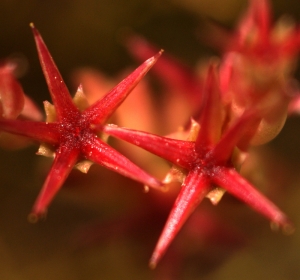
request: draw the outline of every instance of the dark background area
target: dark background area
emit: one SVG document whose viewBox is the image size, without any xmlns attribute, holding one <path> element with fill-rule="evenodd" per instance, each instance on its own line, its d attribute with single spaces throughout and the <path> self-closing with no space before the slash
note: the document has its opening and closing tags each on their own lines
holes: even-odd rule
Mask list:
<svg viewBox="0 0 300 280">
<path fill-rule="evenodd" d="M 138 210 L 148 203 L 145 196 L 135 184 L 96 166 L 86 175 L 74 171 L 50 207 L 47 220 L 36 224 L 29 224 L 26 218 L 37 195 L 50 166 L 52 160 L 35 156 L 36 145 L 20 151 L 0 150 L 0 278 L 6 280 L 62 279 L 66 280 L 97 279 L 164 279 L 159 276 L 160 270 L 152 271 L 146 266 L 161 228 L 148 229 L 146 223 L 140 237 L 107 238 L 102 236 L 106 224 L 124 216 L 134 204 Z M 138 32 L 169 53 L 179 58 L 192 67 L 200 60 L 209 55 L 217 54 L 198 39 L 196 34 L 204 25 L 204 20 L 212 19 L 231 29 L 241 13 L 247 6 L 247 1 L 233 0 L 191 0 L 187 1 L 173 0 L 115 0 L 51 0 L 0 0 L 0 58 L 21 57 L 26 67 L 20 80 L 26 94 L 33 98 L 39 105 L 50 98 L 39 63 L 29 23 L 33 22 L 41 33 L 71 92 L 75 93 L 76 85 L 71 83 L 71 75 L 75 69 L 87 66 L 96 68 L 112 76 L 127 67 L 138 65 L 128 54 L 119 39 L 122 30 L 129 28 Z M 296 227 L 295 235 L 289 236 L 271 231 L 267 221 L 251 210 L 242 208 L 241 212 L 225 211 L 232 201 L 226 196 L 217 208 L 204 201 L 204 206 L 213 208 L 214 213 L 234 222 L 249 238 L 248 245 L 233 254 L 225 255 L 213 265 L 205 268 L 205 257 L 191 259 L 190 264 L 183 264 L 183 273 L 178 279 L 203 279 L 211 280 L 226 279 L 300 279 L 300 217 L 300 171 L 300 117 L 291 117 L 280 135 L 265 148 L 255 152 L 266 157 L 266 162 L 271 161 L 274 168 L 287 179 L 279 188 L 278 172 L 271 174 L 276 194 L 269 195 L 292 219 Z M 300 5 L 296 1 L 272 0 L 275 18 L 288 13 L 296 19 L 300 20 Z M 86 234 L 93 241 L 89 246 L 85 246 L 80 238 Z M 217 256 L 217 247 L 210 247 Z M 269 161 L 269 151 L 272 155 Z"/>
</svg>

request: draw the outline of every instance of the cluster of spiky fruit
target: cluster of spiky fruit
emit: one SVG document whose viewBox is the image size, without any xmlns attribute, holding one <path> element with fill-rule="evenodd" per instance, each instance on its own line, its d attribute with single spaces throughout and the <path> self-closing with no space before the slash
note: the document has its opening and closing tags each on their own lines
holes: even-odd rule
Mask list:
<svg viewBox="0 0 300 280">
<path fill-rule="evenodd" d="M 300 46 L 300 36 L 298 30 L 282 21 L 272 28 L 268 1 L 252 0 L 249 10 L 240 22 L 236 32 L 228 36 L 222 59 L 218 62 L 210 61 L 202 78 L 195 76 L 166 56 L 160 57 L 162 53 L 143 39 L 135 35 L 130 35 L 127 41 L 130 50 L 138 58 L 146 61 L 98 101 L 91 103 L 80 86 L 72 101 L 68 90 L 48 50 L 36 28 L 31 24 L 40 60 L 53 103 L 45 102 L 46 122 L 41 121 L 42 117 L 13 76 L 11 67 L 5 65 L 0 70 L 1 110 L 0 130 L 10 134 L 24 136 L 41 143 L 38 154 L 54 156 L 54 161 L 39 196 L 34 205 L 29 218 L 34 221 L 44 215 L 48 206 L 74 167 L 86 173 L 93 162 L 158 190 L 165 190 L 168 183 L 175 180 L 182 182 L 181 190 L 176 200 L 150 261 L 150 266 L 155 267 L 183 225 L 205 196 L 216 205 L 226 191 L 241 200 L 272 221 L 273 225 L 291 232 L 292 226 L 287 216 L 261 193 L 239 173 L 239 168 L 247 157 L 249 147 L 269 142 L 280 132 L 289 113 L 298 110 L 298 96 L 292 80 L 294 60 Z M 155 63 L 154 71 L 171 88 L 181 92 L 189 105 L 189 119 L 183 130 L 166 137 L 135 130 L 105 124 L 107 120 Z M 144 149 L 170 162 L 172 166 L 164 180 L 160 181 L 141 169 L 109 145 L 100 137 L 103 133 L 119 138 Z M 218 43 L 216 38 L 210 38 L 212 42 Z M 177 112 L 173 112 L 172 118 L 176 118 Z M 147 104 L 138 104 L 142 108 Z"/>
</svg>

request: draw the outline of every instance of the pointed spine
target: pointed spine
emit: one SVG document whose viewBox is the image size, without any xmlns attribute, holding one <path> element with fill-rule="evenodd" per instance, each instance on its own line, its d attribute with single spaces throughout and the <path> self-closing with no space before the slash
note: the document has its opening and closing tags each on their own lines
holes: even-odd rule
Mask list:
<svg viewBox="0 0 300 280">
<path fill-rule="evenodd" d="M 30 222 L 35 222 L 46 214 L 47 208 L 50 203 L 65 181 L 75 164 L 78 158 L 79 154 L 79 150 L 74 149 L 70 150 L 69 148 L 61 145 L 59 149 L 56 153 L 56 155 L 50 171 L 48 175 L 41 191 L 38 197 L 28 218 Z"/>
<path fill-rule="evenodd" d="M 216 74 L 216 66 L 212 64 L 209 67 L 203 90 L 203 97 L 204 99 L 202 112 L 200 118 L 200 130 L 198 136 L 196 140 L 196 148 L 198 152 L 204 151 L 205 152 L 211 148 L 218 140 L 220 136 L 221 132 L 221 126 L 222 112 L 220 100 L 220 93 L 217 79 Z"/>
<path fill-rule="evenodd" d="M 150 260 L 149 265 L 151 268 L 155 268 L 157 264 L 165 253 L 167 249 L 188 218 L 205 196 L 207 194 L 209 186 L 209 181 L 207 177 L 195 169 L 189 173 L 175 202 L 173 206 L 170 214 L 163 230 L 160 236 L 157 244 Z"/>
<path fill-rule="evenodd" d="M 107 125 L 103 127 L 103 131 L 108 134 L 128 142 L 144 149 L 181 167 L 189 169 L 191 167 L 190 164 L 194 158 L 193 158 L 195 143 L 190 141 L 186 141 L 173 139 L 152 134 L 145 132 L 130 129 L 120 128 L 114 125 Z"/>
<path fill-rule="evenodd" d="M 251 0 L 255 3 L 253 3 L 254 6 L 256 19 L 255 19 L 258 26 L 258 29 L 260 33 L 259 35 L 259 39 L 264 45 L 264 47 L 268 47 L 270 43 L 270 39 L 269 41 L 270 36 L 271 16 L 270 5 L 268 0 Z"/>
<path fill-rule="evenodd" d="M 229 131 L 225 132 L 220 140 L 214 148 L 211 153 L 211 158 L 217 161 L 218 164 L 223 164 L 230 158 L 232 154 L 234 149 L 242 138 L 246 132 L 250 130 L 249 127 L 253 125 L 258 124 L 255 115 L 253 111 L 247 111 L 227 130 Z M 250 136 L 248 140 L 250 142 L 251 138 Z"/>
<path fill-rule="evenodd" d="M 92 140 L 93 144 L 92 145 L 88 143 L 82 147 L 83 152 L 86 158 L 96 163 L 122 175 L 142 183 L 155 189 L 163 190 L 163 184 L 158 180 L 141 169 L 128 159 L 118 152 L 96 137 Z"/>
<path fill-rule="evenodd" d="M 228 192 L 247 204 L 255 210 L 263 215 L 272 221 L 275 225 L 280 226 L 286 231 L 291 231 L 293 227 L 289 219 L 281 210 L 262 194 L 257 190 L 239 174 L 233 169 L 229 169 L 220 167 L 212 175 L 212 179 L 214 183 L 222 187 L 228 191 Z"/>
<path fill-rule="evenodd" d="M 49 51 L 37 29 L 35 27 L 33 23 L 29 24 L 32 29 L 39 57 L 41 65 L 51 96 L 54 105 L 56 110 L 57 115 L 60 120 L 64 118 L 69 119 L 76 114 L 77 114 L 78 110 L 73 103 L 72 99 L 68 90 L 55 63 L 50 54 Z"/>
<path fill-rule="evenodd" d="M 0 130 L 3 130 L 7 132 L 27 137 L 33 140 L 44 142 L 50 144 L 58 144 L 59 140 L 58 128 L 57 124 L 53 123 L 49 123 L 29 121 L 9 120 L 3 120 L 3 118 L 0 122 Z"/>
<path fill-rule="evenodd" d="M 85 111 L 83 113 L 83 118 L 88 118 L 91 123 L 96 124 L 102 123 L 106 121 L 121 104 L 129 94 L 157 61 L 163 52 L 162 49 L 159 53 L 152 57 L 147 60 L 128 76 L 116 86 L 109 92 L 100 100 L 95 103 Z"/>
</svg>

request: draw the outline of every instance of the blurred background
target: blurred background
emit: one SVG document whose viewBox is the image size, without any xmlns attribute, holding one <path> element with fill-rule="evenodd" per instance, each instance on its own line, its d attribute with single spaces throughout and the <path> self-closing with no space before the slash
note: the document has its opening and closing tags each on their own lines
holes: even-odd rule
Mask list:
<svg viewBox="0 0 300 280">
<path fill-rule="evenodd" d="M 63 279 L 67 280 L 96 279 L 250 279 L 300 279 L 300 214 L 300 133 L 300 117 L 291 117 L 278 137 L 265 147 L 255 150 L 252 165 L 257 167 L 257 177 L 270 176 L 269 184 L 260 188 L 295 222 L 296 232 L 290 236 L 270 230 L 269 222 L 227 195 L 216 208 L 206 201 L 198 208 L 208 216 L 197 216 L 202 224 L 207 224 L 206 218 L 210 216 L 221 222 L 218 236 L 211 239 L 201 233 L 201 228 L 193 234 L 183 233 L 154 272 L 146 266 L 168 213 L 157 209 L 170 209 L 173 199 L 167 198 L 163 207 L 153 204 L 155 194 L 144 194 L 141 186 L 94 165 L 87 175 L 74 171 L 50 207 L 47 219 L 36 224 L 28 223 L 27 216 L 43 182 L 51 163 L 49 159 L 35 156 L 37 145 L 18 151 L 0 150 L 0 278 L 6 280 L 19 279 Z M 104 0 L 100 1 L 94 0 L 0 0 L 0 58 L 15 58 L 21 61 L 20 81 L 26 94 L 33 98 L 42 108 L 42 101 L 50 99 L 39 63 L 29 23 L 33 22 L 40 31 L 72 94 L 77 90 L 72 75 L 75 70 L 84 67 L 93 67 L 113 77 L 128 67 L 138 66 L 120 42 L 120 35 L 125 30 L 133 30 L 192 67 L 199 61 L 217 53 L 202 42 L 199 33 L 207 21 L 214 21 L 231 29 L 247 6 L 247 1 L 235 0 Z M 278 0 L 272 2 L 275 19 L 284 14 L 290 14 L 295 20 L 300 19 L 300 4 L 293 0 Z M 164 204 L 164 194 L 158 202 Z"/>
</svg>

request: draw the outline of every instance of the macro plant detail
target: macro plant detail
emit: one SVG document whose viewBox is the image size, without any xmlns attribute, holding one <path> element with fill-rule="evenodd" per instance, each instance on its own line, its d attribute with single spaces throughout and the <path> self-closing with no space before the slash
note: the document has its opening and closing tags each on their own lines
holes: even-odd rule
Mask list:
<svg viewBox="0 0 300 280">
<path fill-rule="evenodd" d="M 281 21 L 273 30 L 271 24 L 271 14 L 268 1 L 250 1 L 250 8 L 241 20 L 236 31 L 233 35 L 229 35 L 224 31 L 222 39 L 227 36 L 227 43 L 218 67 L 208 65 L 207 76 L 202 78 L 198 83 L 201 88 L 201 104 L 193 115 L 199 123 L 196 130 L 192 128 L 189 138 L 194 141 L 183 141 L 159 136 L 143 132 L 108 125 L 103 129 L 106 133 L 131 143 L 155 154 L 174 164 L 164 182 L 169 182 L 176 178 L 183 182 L 181 190 L 176 200 L 150 261 L 150 266 L 155 267 L 167 248 L 189 216 L 206 195 L 216 205 L 223 195 L 223 189 L 234 195 L 271 220 L 276 229 L 279 225 L 287 232 L 293 231 L 293 227 L 286 215 L 279 210 L 275 205 L 262 195 L 237 172 L 247 157 L 251 146 L 261 145 L 270 141 L 280 132 L 288 115 L 297 110 L 298 94 L 293 85 L 293 64 L 299 48 L 299 33 L 295 27 L 287 26 Z M 164 63 L 158 63 L 155 70 L 166 83 L 170 83 L 170 75 L 183 88 L 182 93 L 194 94 L 195 77 L 191 75 L 186 81 L 190 81 L 189 86 L 183 86 L 182 80 L 175 78 L 177 73 L 183 73 L 184 66 L 176 65 L 175 61 L 165 59 Z M 140 60 L 146 56 L 155 52 L 155 47 L 136 35 L 132 35 L 127 41 L 134 56 Z M 176 69 L 163 76 L 163 70 L 171 66 Z M 210 40 L 216 43 L 217 37 Z"/>
<path fill-rule="evenodd" d="M 251 156 L 251 148 L 268 143 L 280 133 L 289 115 L 300 112 L 299 90 L 293 77 L 300 46 L 300 36 L 299 27 L 283 18 L 273 25 L 269 0 L 250 0 L 248 9 L 232 32 L 212 24 L 208 25 L 210 32 L 204 32 L 203 39 L 220 52 L 220 57 L 211 59 L 197 72 L 187 67 L 168 54 L 162 56 L 162 50 L 135 33 L 125 34 L 124 43 L 129 53 L 142 64 L 106 94 L 106 86 L 111 83 L 86 70 L 80 73 L 76 80 L 80 84 L 73 100 L 38 30 L 31 24 L 40 61 L 53 103 L 44 102 L 46 117 L 44 122 L 41 113 L 23 90 L 13 73 L 14 66 L 6 63 L 0 67 L 0 132 L 0 146 L 23 147 L 33 141 L 41 144 L 37 154 L 55 158 L 52 166 L 29 216 L 29 220 L 35 222 L 46 214 L 47 209 L 74 167 L 86 174 L 93 162 L 157 190 L 172 192 L 170 183 L 181 183 L 180 189 L 163 228 L 149 263 L 151 268 L 155 268 L 181 231 L 195 231 L 200 210 L 196 209 L 206 196 L 214 206 L 218 204 L 226 192 L 270 220 L 272 229 L 282 228 L 285 233 L 292 233 L 294 228 L 286 214 L 261 192 L 257 190 L 249 178 L 243 174 L 242 166 Z M 162 108 L 156 108 L 151 101 L 151 89 L 143 79 L 149 69 L 163 84 L 165 92 Z M 130 161 L 146 162 L 153 170 L 160 169 L 160 165 L 152 161 L 151 155 L 157 156 L 169 163 L 169 171 L 161 181 Z M 143 223 L 144 213 L 140 214 L 121 224 L 121 228 L 129 231 Z M 148 212 L 152 220 L 167 209 L 155 204 L 163 194 L 156 191 L 151 208 L 159 208 Z M 123 111 L 115 111 L 135 88 L 139 94 Z M 107 141 L 107 135 L 124 140 L 117 143 L 126 150 L 126 156 Z M 213 227 L 228 234 L 233 239 L 229 230 L 212 220 Z M 127 142 L 150 152 L 150 156 L 131 149 Z M 169 131 L 180 125 L 179 129 L 164 136 L 159 135 L 162 127 Z M 116 115 L 117 125 L 107 123 L 112 115 Z M 206 240 L 211 232 L 203 228 Z M 135 120 L 138 124 L 138 130 L 131 126 Z"/>
<path fill-rule="evenodd" d="M 153 177 L 149 175 L 115 150 L 109 146 L 97 136 L 96 126 L 105 122 L 126 97 L 138 82 L 147 72 L 153 65 L 159 57 L 161 53 L 149 59 L 144 63 L 99 101 L 88 107 L 81 88 L 79 87 L 73 101 L 54 62 L 37 29 L 31 24 L 35 39 L 40 60 L 43 70 L 54 105 L 53 107 L 49 102 L 44 102 L 47 118 L 46 122 L 14 120 L 8 120 L 4 119 L 0 120 L 0 126 L 1 130 L 23 136 L 42 143 L 37 154 L 46 155 L 50 155 L 54 152 L 54 162 L 44 184 L 41 192 L 34 205 L 29 218 L 34 221 L 44 215 L 49 204 L 64 182 L 66 178 L 76 164 L 78 169 L 85 173 L 87 173 L 92 161 L 149 186 L 158 189 L 161 187 L 161 183 Z M 78 102 L 79 106 L 75 105 Z"/>
<path fill-rule="evenodd" d="M 204 84 L 203 93 L 204 105 L 198 125 L 194 120 L 188 137 L 195 140 L 186 141 L 163 137 L 143 132 L 119 128 L 113 125 L 106 125 L 103 130 L 107 133 L 145 149 L 165 159 L 184 170 L 172 169 L 166 177 L 165 183 L 178 179 L 183 181 L 180 191 L 150 261 L 150 266 L 155 267 L 169 245 L 190 215 L 206 195 L 216 206 L 224 193 L 223 189 L 235 196 L 271 220 L 276 227 L 281 226 L 288 232 L 293 227 L 286 215 L 282 212 L 271 202 L 259 192 L 236 171 L 236 166 L 240 163 L 239 152 L 236 147 L 245 134 L 256 125 L 259 118 L 255 111 L 246 110 L 242 116 L 224 132 L 221 131 L 224 124 L 224 115 L 222 111 L 220 95 L 217 85 L 215 70 L 212 65 L 208 70 L 207 78 Z"/>
</svg>

